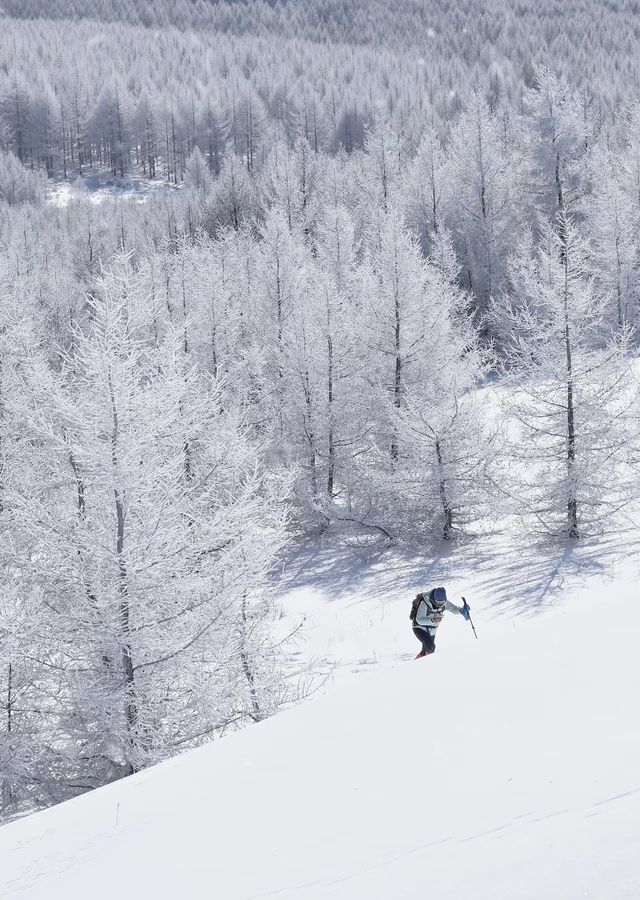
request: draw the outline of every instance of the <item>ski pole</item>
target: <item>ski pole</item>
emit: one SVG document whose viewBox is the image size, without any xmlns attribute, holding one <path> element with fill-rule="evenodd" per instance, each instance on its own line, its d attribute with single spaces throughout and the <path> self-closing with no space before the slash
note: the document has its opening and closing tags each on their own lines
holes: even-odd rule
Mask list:
<svg viewBox="0 0 640 900">
<path fill-rule="evenodd" d="M 467 611 L 467 617 L 470 624 L 472 628 L 475 638 L 478 639 L 474 624 L 469 613 Z M 462 596 L 463 605 L 463 609 L 468 610 L 469 608 L 466 599 Z"/>
</svg>

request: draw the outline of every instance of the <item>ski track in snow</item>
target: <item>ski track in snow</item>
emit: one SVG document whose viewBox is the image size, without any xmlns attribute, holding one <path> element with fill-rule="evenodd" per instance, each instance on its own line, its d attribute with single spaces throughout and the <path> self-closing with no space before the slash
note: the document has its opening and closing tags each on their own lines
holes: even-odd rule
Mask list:
<svg viewBox="0 0 640 900">
<path fill-rule="evenodd" d="M 482 832 L 458 839 L 452 835 L 440 840 L 419 844 L 403 853 L 353 872 L 331 881 L 315 881 L 288 887 L 267 893 L 252 894 L 242 900 L 261 900 L 274 897 L 293 897 L 292 891 L 299 892 L 319 886 L 326 888 L 345 883 L 363 875 L 399 862 L 404 862 L 412 855 L 426 850 L 455 842 L 460 845 L 480 839 L 496 835 L 501 836 L 503 832 L 511 829 L 514 825 L 519 826 L 522 822 L 527 826 L 538 824 L 560 816 L 567 816 L 578 811 L 563 809 L 540 816 L 535 816 L 531 813 L 524 813 L 514 817 L 508 822 Z M 640 787 L 622 794 L 593 804 L 592 809 L 640 793 Z M 584 812 L 586 818 L 596 813 L 590 812 Z"/>
</svg>

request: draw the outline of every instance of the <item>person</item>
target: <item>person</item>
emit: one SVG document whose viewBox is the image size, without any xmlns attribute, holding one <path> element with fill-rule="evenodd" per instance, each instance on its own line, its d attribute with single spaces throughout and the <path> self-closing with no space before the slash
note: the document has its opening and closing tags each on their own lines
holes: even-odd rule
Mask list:
<svg viewBox="0 0 640 900">
<path fill-rule="evenodd" d="M 422 645 L 422 649 L 415 658 L 418 659 L 435 652 L 435 634 L 446 610 L 460 614 L 469 621 L 470 616 L 470 608 L 464 597 L 462 609 L 449 601 L 444 587 L 437 587 L 428 592 L 419 593 L 413 601 L 410 614 L 414 633 Z"/>
</svg>

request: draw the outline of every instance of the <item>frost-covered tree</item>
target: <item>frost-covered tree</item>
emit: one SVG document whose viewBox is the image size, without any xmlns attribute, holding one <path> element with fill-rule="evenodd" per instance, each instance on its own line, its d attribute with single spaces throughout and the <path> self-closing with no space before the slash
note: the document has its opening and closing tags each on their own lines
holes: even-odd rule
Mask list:
<svg viewBox="0 0 640 900">
<path fill-rule="evenodd" d="M 478 300 L 481 312 L 502 283 L 505 257 L 511 231 L 516 223 L 516 156 L 503 144 L 498 116 L 490 110 L 484 98 L 477 91 L 471 98 L 468 108 L 463 112 L 453 132 L 449 152 L 456 187 L 452 223 L 458 241 L 466 285 Z"/>
<path fill-rule="evenodd" d="M 22 596 L 15 569 L 4 564 L 4 558 L 0 556 L 4 588 L 0 601 L 0 695 L 2 699 L 0 718 L 0 821 L 31 808 L 33 800 L 27 789 L 35 774 L 41 771 L 42 757 L 37 741 L 39 727 L 37 686 L 48 673 L 32 658 L 31 651 L 36 643 L 39 625 L 38 611 Z M 5 549 L 13 546 L 15 539 L 11 509 L 11 494 L 25 467 L 21 442 L 24 420 L 20 412 L 24 398 L 22 387 L 22 372 L 37 339 L 37 318 L 32 307 L 23 303 L 19 289 L 12 295 L 5 280 L 8 275 L 15 290 L 15 281 L 0 262 L 0 280 L 2 301 L 0 310 L 0 548 Z"/>
<path fill-rule="evenodd" d="M 399 130 L 383 119 L 379 119 L 366 131 L 364 150 L 359 156 L 359 203 L 362 209 L 361 214 L 364 225 L 368 225 L 372 212 L 378 208 L 385 210 L 397 207 L 398 197 L 406 167 L 408 154 L 405 140 Z"/>
<path fill-rule="evenodd" d="M 368 358 L 360 342 L 360 325 L 362 321 L 362 305 L 354 223 L 347 210 L 341 205 L 328 207 L 317 229 L 316 260 L 319 273 L 316 297 L 320 336 L 316 351 L 323 360 L 320 369 L 323 384 L 320 388 L 325 419 L 324 436 L 325 443 L 321 455 L 325 462 L 326 494 L 328 501 L 342 507 L 353 480 L 351 460 L 361 447 L 366 426 L 363 421 L 361 402 L 365 389 Z"/>
<path fill-rule="evenodd" d="M 452 195 L 454 183 L 451 171 L 451 166 L 443 150 L 440 139 L 433 128 L 429 129 L 420 142 L 407 175 L 406 195 L 407 219 L 415 228 L 420 237 L 422 246 L 428 252 L 434 236 L 445 217 L 448 203 Z"/>
<path fill-rule="evenodd" d="M 0 151 L 0 200 L 10 205 L 25 203 L 36 203 L 43 199 L 45 190 L 44 180 L 39 173 L 27 170 L 13 153 Z"/>
<path fill-rule="evenodd" d="M 485 412 L 482 381 L 492 362 L 491 354 L 481 349 L 478 332 L 472 324 L 469 300 L 456 285 L 457 265 L 451 239 L 443 227 L 435 236 L 427 273 L 425 299 L 431 319 L 427 345 L 417 357 L 403 403 L 397 415 L 398 429 L 405 449 L 401 477 L 404 497 L 421 512 L 421 524 L 447 540 L 488 513 L 494 492 L 491 482 L 496 440 L 495 426 Z"/>
<path fill-rule="evenodd" d="M 629 190 L 624 171 L 620 172 L 616 165 L 616 153 L 599 147 L 590 160 L 589 170 L 593 185 L 592 192 L 584 201 L 590 247 L 591 266 L 599 291 L 612 299 L 610 318 L 622 329 L 627 323 L 636 324 L 638 317 L 638 238 L 640 223 L 640 216 L 634 192 Z"/>
<path fill-rule="evenodd" d="M 220 173 L 214 187 L 213 208 L 214 219 L 220 226 L 230 226 L 237 231 L 245 223 L 251 220 L 256 211 L 256 193 L 254 184 L 250 175 L 235 154 L 227 152 L 223 158 Z"/>
<path fill-rule="evenodd" d="M 417 243 L 406 230 L 401 216 L 395 210 L 386 214 L 381 212 L 368 233 L 368 270 L 364 271 L 368 283 L 364 285 L 366 334 L 370 350 L 371 380 L 377 383 L 380 394 L 372 402 L 385 408 L 387 400 L 395 411 L 402 409 L 408 378 L 408 370 L 420 355 L 428 325 L 429 313 L 424 302 L 425 268 Z M 399 440 L 393 417 L 386 420 L 382 415 L 379 439 L 388 443 L 388 451 L 394 460 L 399 455 Z"/>
<path fill-rule="evenodd" d="M 277 209 L 285 218 L 290 229 L 297 229 L 307 236 L 311 233 L 318 211 L 320 203 L 319 191 L 320 165 L 316 154 L 314 154 L 306 139 L 299 138 L 291 149 L 283 144 L 277 144 L 272 151 L 264 169 L 262 193 L 265 209 Z"/>
<path fill-rule="evenodd" d="M 514 463 L 510 466 L 516 510 L 541 530 L 575 539 L 594 529 L 602 529 L 609 516 L 636 495 L 635 480 L 628 466 L 632 441 L 637 439 L 636 418 L 637 388 L 628 354 L 630 332 L 603 327 L 611 300 L 599 292 L 590 271 L 588 250 L 570 217 L 553 226 L 548 226 L 537 248 L 532 240 L 525 242 L 509 268 L 513 291 L 493 301 L 492 315 L 507 333 L 505 354 L 511 370 L 511 386 L 503 401 L 514 427 L 510 450 Z"/>
<path fill-rule="evenodd" d="M 131 772 L 224 729 L 271 713 L 283 696 L 284 684 L 269 636 L 269 621 L 274 615 L 265 577 L 283 537 L 281 517 L 260 478 L 255 454 L 232 413 L 222 410 L 218 386 L 201 378 L 185 361 L 180 334 L 169 330 L 157 347 L 149 344 L 154 310 L 136 290 L 136 278 L 126 267 L 106 277 L 88 303 L 92 319 L 57 373 L 36 358 L 25 368 L 22 450 L 26 465 L 6 493 L 12 540 L 2 548 L 4 559 L 22 598 L 15 613 L 38 625 L 28 652 L 40 672 L 37 687 L 39 751 L 45 770 L 32 774 L 31 788 L 73 793 Z"/>
<path fill-rule="evenodd" d="M 543 67 L 537 71 L 534 87 L 524 92 L 523 103 L 526 119 L 524 138 L 529 169 L 529 187 L 535 207 L 547 218 L 555 222 L 558 227 L 562 227 L 566 217 L 572 213 L 573 205 L 580 195 L 581 180 L 580 162 L 590 144 L 595 127 L 589 116 L 585 117 L 580 94 L 549 68 Z"/>
<path fill-rule="evenodd" d="M 470 395 L 482 378 L 486 364 L 468 313 L 467 302 L 454 282 L 456 271 L 451 245 L 443 228 L 438 234 L 438 262 L 430 263 L 421 258 L 416 239 L 412 237 L 397 214 L 382 215 L 378 226 L 369 236 L 368 268 L 363 275 L 363 328 L 368 351 L 364 376 L 370 385 L 362 416 L 367 425 L 363 450 L 358 456 L 359 482 L 354 493 L 363 520 L 397 536 L 416 531 L 450 539 L 453 529 L 466 525 L 478 511 L 487 454 L 477 406 Z"/>
<path fill-rule="evenodd" d="M 204 156 L 197 146 L 196 146 L 187 160 L 185 168 L 185 185 L 198 193 L 205 194 L 209 193 L 212 189 L 213 182 Z"/>
<path fill-rule="evenodd" d="M 287 217 L 275 208 L 267 217 L 261 231 L 261 241 L 258 247 L 256 289 L 263 331 L 264 353 L 264 376 L 267 380 L 266 392 L 269 398 L 270 428 L 282 447 L 286 448 L 289 421 L 287 412 L 291 407 L 291 360 L 289 353 L 295 329 L 293 314 L 305 306 L 309 272 L 309 255 L 300 234 L 291 233 Z"/>
</svg>

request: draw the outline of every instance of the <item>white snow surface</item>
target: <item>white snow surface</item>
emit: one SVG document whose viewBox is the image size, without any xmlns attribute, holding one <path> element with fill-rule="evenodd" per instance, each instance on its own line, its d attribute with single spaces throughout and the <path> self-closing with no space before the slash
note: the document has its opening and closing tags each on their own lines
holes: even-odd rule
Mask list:
<svg viewBox="0 0 640 900">
<path fill-rule="evenodd" d="M 150 179 L 142 177 L 120 178 L 105 172 L 91 172 L 81 178 L 62 180 L 53 183 L 48 187 L 46 197 L 48 202 L 55 206 L 63 208 L 76 201 L 87 199 L 94 205 L 110 202 L 127 201 L 146 202 L 151 197 L 177 191 L 178 187 L 168 184 L 160 178 Z"/>
<path fill-rule="evenodd" d="M 546 550 L 485 539 L 480 550 L 469 544 L 435 563 L 386 554 L 354 564 L 353 553 L 303 552 L 285 570 L 285 601 L 294 615 L 306 612 L 308 639 L 299 656 L 325 655 L 335 664 L 335 677 L 314 697 L 276 717 L 122 781 L 0 829 L 0 897 L 63 900 L 218 898 L 225 900 L 394 900 L 430 897 L 445 900 L 617 900 L 640 897 L 640 718 L 638 711 L 640 623 L 634 541 L 629 537 L 622 545 Z M 445 582 L 454 602 L 463 591 L 472 605 L 478 641 L 461 617 L 450 615 L 439 629 L 436 656 L 413 662 L 418 647 L 407 619 L 413 590 Z"/>
</svg>

